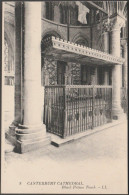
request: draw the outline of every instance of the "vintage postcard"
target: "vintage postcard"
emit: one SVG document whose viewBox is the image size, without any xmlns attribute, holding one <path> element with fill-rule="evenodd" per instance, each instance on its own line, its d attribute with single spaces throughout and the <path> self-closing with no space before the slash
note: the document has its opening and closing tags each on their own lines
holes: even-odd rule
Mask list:
<svg viewBox="0 0 129 195">
<path fill-rule="evenodd" d="M 2 148 L 1 159 L 2 164 L 1 175 L 1 193 L 56 194 L 128 194 L 127 155 L 127 133 L 128 113 L 127 92 L 128 86 L 127 77 L 128 63 L 127 59 L 128 43 L 128 5 L 127 1 L 3 1 L 2 4 L 2 111 L 2 126 L 1 133 L 2 139 L 1 144 Z"/>
</svg>

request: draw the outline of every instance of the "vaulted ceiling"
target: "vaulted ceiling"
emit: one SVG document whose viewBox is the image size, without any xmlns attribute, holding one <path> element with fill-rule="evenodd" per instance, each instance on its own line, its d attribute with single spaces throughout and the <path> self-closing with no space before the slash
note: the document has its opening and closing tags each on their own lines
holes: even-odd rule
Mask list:
<svg viewBox="0 0 129 195">
<path fill-rule="evenodd" d="M 98 9 L 110 15 L 114 14 L 116 12 L 124 16 L 125 17 L 127 17 L 127 1 L 81 1 L 83 4 L 90 8 L 97 9 Z M 75 7 L 76 4 L 75 1 L 57 1 L 53 2 L 54 4 L 66 6 L 70 6 Z"/>
<path fill-rule="evenodd" d="M 106 11 L 110 13 L 109 14 L 113 13 L 115 8 L 117 8 L 118 14 L 119 12 L 123 14 L 123 16 L 125 16 L 126 18 L 127 14 L 127 1 L 93 1 L 93 3 L 94 3 L 102 8 Z"/>
</svg>

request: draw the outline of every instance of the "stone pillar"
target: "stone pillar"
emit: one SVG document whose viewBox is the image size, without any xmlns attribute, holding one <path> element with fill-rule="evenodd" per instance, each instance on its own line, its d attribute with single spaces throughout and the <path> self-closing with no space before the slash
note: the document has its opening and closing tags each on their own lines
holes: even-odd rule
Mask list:
<svg viewBox="0 0 129 195">
<path fill-rule="evenodd" d="M 128 88 L 127 83 L 128 83 L 127 76 L 128 71 L 127 68 L 128 68 L 127 63 L 128 62 L 127 57 L 127 41 L 124 45 L 124 56 L 125 60 L 124 64 L 123 68 L 124 66 L 124 73 L 123 77 L 124 81 L 124 87 L 127 89 Z"/>
<path fill-rule="evenodd" d="M 24 14 L 24 24 L 25 28 L 24 33 L 24 39 L 21 40 L 24 42 L 24 56 L 21 57 L 24 59 L 24 108 L 23 123 L 18 125 L 18 129 L 17 127 L 15 131 L 16 137 L 16 145 L 15 150 L 18 152 L 22 153 L 42 147 L 47 143 L 49 143 L 49 138 L 46 137 L 46 131 L 43 125 L 43 119 L 41 119 L 41 105 L 42 107 L 41 98 L 42 100 L 41 92 L 42 94 L 41 87 L 41 2 L 24 2 L 24 12 L 21 14 Z"/>
<path fill-rule="evenodd" d="M 104 39 L 104 52 L 109 53 L 109 33 L 110 32 L 106 31 L 103 33 Z"/>
<path fill-rule="evenodd" d="M 21 2 L 15 2 L 15 15 L 18 17 L 15 17 L 15 54 L 14 58 L 15 64 L 15 79 L 14 94 L 15 98 L 14 117 L 14 121 L 11 122 L 13 123 L 9 126 L 9 130 L 6 134 L 6 137 L 11 141 L 16 139 L 12 139 L 11 135 L 12 136 L 15 136 L 15 130 L 16 126 L 20 123 L 22 123 L 23 119 L 23 82 L 23 61 L 23 40 L 22 42 L 23 38 L 24 22 L 22 15 L 23 11 L 23 3 Z M 16 141 L 12 142 L 14 143 Z"/>
<path fill-rule="evenodd" d="M 96 83 L 97 79 L 97 67 L 96 67 L 92 69 L 91 80 L 91 85 L 96 85 L 97 81 Z"/>
<path fill-rule="evenodd" d="M 103 42 L 104 45 L 104 52 L 109 53 L 109 34 L 110 26 L 108 21 L 105 21 L 103 24 L 103 29 L 102 27 L 103 33 L 104 44 Z"/>
<path fill-rule="evenodd" d="M 41 14 L 43 15 L 40 15 L 44 18 L 46 18 L 46 3 L 47 2 L 43 1 L 41 3 Z"/>
<path fill-rule="evenodd" d="M 98 69 L 99 68 L 95 67 L 95 85 L 98 85 Z"/>
<path fill-rule="evenodd" d="M 90 9 L 90 23 L 93 24 L 94 22 L 94 10 L 92 9 Z"/>
<path fill-rule="evenodd" d="M 54 21 L 58 23 L 60 23 L 60 10 L 58 5 L 55 5 L 54 8 Z"/>
<path fill-rule="evenodd" d="M 41 50 L 40 46 L 41 42 L 41 3 L 39 2 L 24 2 L 25 6 L 25 54 L 24 59 L 25 64 L 24 67 L 24 124 L 25 126 L 36 125 L 41 125 L 40 104 L 39 105 L 40 100 L 41 84 Z"/>
<path fill-rule="evenodd" d="M 17 15 L 17 17 L 15 17 L 15 118 L 13 122 L 14 125 L 18 125 L 18 123 L 22 123 L 23 117 L 23 112 L 22 114 L 23 106 L 22 96 L 23 92 L 22 81 L 23 77 L 22 73 L 23 69 L 23 57 L 22 59 L 23 51 L 23 43 L 22 41 L 23 37 L 23 33 L 22 29 L 23 29 L 24 22 L 22 18 L 23 7 L 23 3 L 21 2 L 16 2 L 15 5 L 15 15 Z"/>
<path fill-rule="evenodd" d="M 105 70 L 104 75 L 104 85 L 109 85 L 109 71 L 107 70 Z"/>
<path fill-rule="evenodd" d="M 71 62 L 68 62 L 66 68 L 66 72 L 67 80 L 66 84 L 69 85 L 73 84 L 72 83 L 72 79 L 71 68 L 72 65 Z"/>
<path fill-rule="evenodd" d="M 121 107 L 121 89 L 122 83 L 121 74 L 122 76 L 121 68 L 121 64 L 117 64 L 113 66 L 112 73 L 112 110 L 113 118 L 116 119 L 120 118 L 122 116 L 123 112 L 122 108 Z M 111 41 L 110 46 L 111 46 L 110 50 L 112 55 L 120 57 L 120 32 L 121 24 L 120 20 L 117 20 L 117 19 L 112 22 L 111 37 Z"/>
</svg>

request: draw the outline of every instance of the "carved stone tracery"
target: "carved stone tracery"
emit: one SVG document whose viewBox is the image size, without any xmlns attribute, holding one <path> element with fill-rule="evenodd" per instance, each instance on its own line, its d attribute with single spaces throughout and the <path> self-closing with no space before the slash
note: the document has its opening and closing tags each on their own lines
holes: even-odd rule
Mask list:
<svg viewBox="0 0 129 195">
<path fill-rule="evenodd" d="M 102 32 L 109 32 L 111 28 L 111 24 L 110 24 L 109 20 L 105 21 L 104 21 L 102 25 Z"/>
</svg>

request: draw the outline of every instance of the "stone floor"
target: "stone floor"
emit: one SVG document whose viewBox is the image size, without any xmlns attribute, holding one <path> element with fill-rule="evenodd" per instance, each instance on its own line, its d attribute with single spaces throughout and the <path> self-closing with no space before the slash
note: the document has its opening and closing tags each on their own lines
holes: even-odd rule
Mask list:
<svg viewBox="0 0 129 195">
<path fill-rule="evenodd" d="M 80 194 L 91 193 L 103 194 L 110 193 L 118 193 L 127 194 L 127 126 L 126 121 L 116 126 L 106 129 L 100 132 L 80 139 L 68 144 L 57 147 L 50 145 L 48 147 L 31 152 L 23 154 L 18 154 L 13 152 L 9 152 L 5 154 L 4 168 L 3 177 L 3 188 L 4 192 L 9 193 L 52 193 L 82 193 Z M 57 183 L 65 181 L 74 181 L 79 181 L 83 182 L 82 190 L 77 186 L 68 186 L 69 188 L 64 187 L 63 189 L 61 185 L 29 185 L 28 182 L 35 182 L 33 181 L 44 182 L 48 182 L 54 181 Z M 4 188 L 6 183 L 6 189 Z"/>
</svg>

